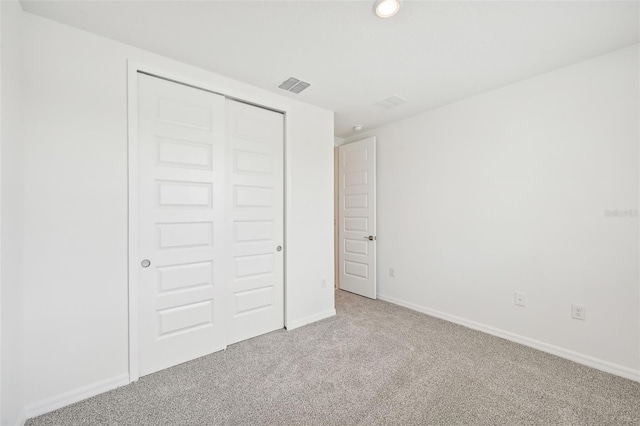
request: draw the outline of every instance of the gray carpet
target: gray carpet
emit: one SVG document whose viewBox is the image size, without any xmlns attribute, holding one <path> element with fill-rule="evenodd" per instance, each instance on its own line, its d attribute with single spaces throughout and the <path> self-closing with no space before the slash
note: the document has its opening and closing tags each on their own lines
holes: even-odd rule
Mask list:
<svg viewBox="0 0 640 426">
<path fill-rule="evenodd" d="M 373 301 L 338 290 L 336 297 L 338 316 L 290 332 L 279 331 L 233 345 L 226 350 L 144 377 L 138 382 L 28 421 L 29 426 L 52 425 L 466 425 L 513 425 L 534 424 L 609 425 L 640 424 L 640 384 L 586 367 L 504 340 L 380 301 Z"/>
</svg>

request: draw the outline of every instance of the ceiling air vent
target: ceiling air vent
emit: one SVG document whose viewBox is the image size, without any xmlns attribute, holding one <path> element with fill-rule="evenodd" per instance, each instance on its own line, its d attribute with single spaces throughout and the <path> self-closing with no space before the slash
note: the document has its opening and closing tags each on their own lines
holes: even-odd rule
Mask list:
<svg viewBox="0 0 640 426">
<path fill-rule="evenodd" d="M 310 83 L 305 82 L 293 77 L 290 77 L 278 85 L 278 88 L 291 92 L 295 94 L 298 94 L 309 87 Z"/>
<path fill-rule="evenodd" d="M 375 105 L 382 108 L 386 109 L 390 109 L 407 102 L 406 99 L 396 95 L 394 95 L 373 104 Z"/>
</svg>

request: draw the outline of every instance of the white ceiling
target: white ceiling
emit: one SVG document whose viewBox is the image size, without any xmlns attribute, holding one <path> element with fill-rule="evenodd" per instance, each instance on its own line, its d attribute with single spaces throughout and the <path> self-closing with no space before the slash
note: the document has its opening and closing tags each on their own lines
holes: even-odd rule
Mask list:
<svg viewBox="0 0 640 426">
<path fill-rule="evenodd" d="M 335 135 L 352 136 L 354 124 L 363 124 L 365 129 L 375 127 L 636 43 L 639 39 L 639 3 L 635 1 L 496 1 L 404 1 L 401 11 L 392 19 L 382 20 L 372 13 L 372 1 L 90 1 L 22 1 L 26 11 L 95 33 L 316 105 L 335 111 Z M 276 88 L 277 83 L 290 75 L 312 83 L 311 87 L 299 95 L 293 95 Z M 384 110 L 372 104 L 392 95 L 403 96 L 409 102 L 389 110 Z"/>
</svg>

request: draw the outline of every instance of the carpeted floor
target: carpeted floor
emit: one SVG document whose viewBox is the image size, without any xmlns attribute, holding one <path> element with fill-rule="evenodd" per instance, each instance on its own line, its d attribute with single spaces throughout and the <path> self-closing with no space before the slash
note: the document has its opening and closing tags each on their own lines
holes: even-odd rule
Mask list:
<svg viewBox="0 0 640 426">
<path fill-rule="evenodd" d="M 574 425 L 640 425 L 640 384 L 605 373 L 501 339 L 383 302 L 370 300 L 338 290 L 336 294 L 337 316 L 290 332 L 278 331 L 231 346 L 226 350 L 144 377 L 138 382 L 28 421 L 29 426 L 52 425 L 471 425 L 569 424 Z"/>
</svg>

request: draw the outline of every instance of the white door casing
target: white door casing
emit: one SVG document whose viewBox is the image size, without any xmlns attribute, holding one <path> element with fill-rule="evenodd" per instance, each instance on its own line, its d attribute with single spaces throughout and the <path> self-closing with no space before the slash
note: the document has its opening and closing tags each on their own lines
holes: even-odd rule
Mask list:
<svg viewBox="0 0 640 426">
<path fill-rule="evenodd" d="M 140 346 L 139 351 L 139 373 L 144 375 L 226 348 L 224 301 L 225 257 L 224 239 L 225 219 L 225 97 L 142 74 L 138 74 L 138 202 L 139 261 L 133 267 L 138 269 Z M 143 258 L 151 261 L 148 267 L 142 267 Z"/>
<path fill-rule="evenodd" d="M 284 119 L 283 114 L 227 99 L 227 138 L 228 232 L 227 257 L 224 261 L 231 266 L 227 289 L 228 296 L 229 344 L 270 332 L 284 327 L 284 163 Z"/>
<path fill-rule="evenodd" d="M 344 290 L 374 299 L 376 298 L 376 148 L 375 136 L 366 139 L 344 145 L 339 147 L 339 248 L 340 288 Z"/>
</svg>

